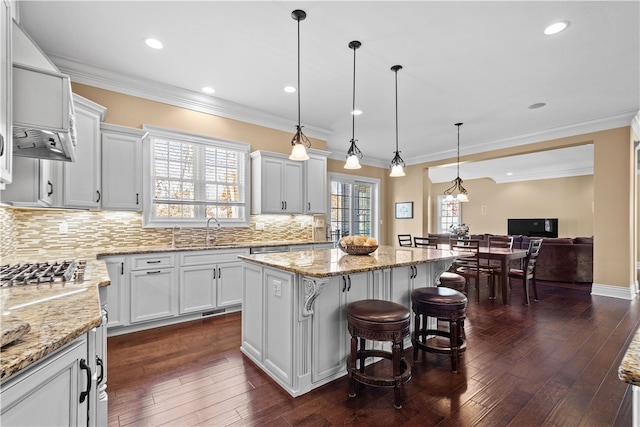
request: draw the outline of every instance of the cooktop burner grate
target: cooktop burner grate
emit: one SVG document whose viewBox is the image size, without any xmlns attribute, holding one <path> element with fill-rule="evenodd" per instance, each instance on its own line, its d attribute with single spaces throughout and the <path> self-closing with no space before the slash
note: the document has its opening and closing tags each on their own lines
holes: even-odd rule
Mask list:
<svg viewBox="0 0 640 427">
<path fill-rule="evenodd" d="M 17 285 L 23 285 L 61 282 L 80 281 L 85 279 L 86 265 L 86 261 L 69 260 L 71 261 L 30 263 L 0 266 L 0 286 L 5 287 Z"/>
</svg>

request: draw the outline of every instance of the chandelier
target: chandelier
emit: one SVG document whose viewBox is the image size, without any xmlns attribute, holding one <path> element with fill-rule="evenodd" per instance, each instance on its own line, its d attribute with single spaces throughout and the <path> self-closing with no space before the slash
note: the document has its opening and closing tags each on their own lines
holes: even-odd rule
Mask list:
<svg viewBox="0 0 640 427">
<path fill-rule="evenodd" d="M 456 123 L 458 136 L 457 149 L 457 177 L 452 181 L 453 185 L 444 192 L 446 196 L 445 200 L 449 201 L 454 200 L 454 193 L 458 193 L 455 198 L 460 202 L 469 202 L 468 194 L 467 190 L 462 186 L 463 181 L 460 177 L 459 170 L 460 160 L 459 162 L 460 152 L 460 127 L 464 123 Z"/>
<path fill-rule="evenodd" d="M 291 14 L 292 18 L 298 22 L 298 78 L 297 82 L 298 104 L 298 123 L 296 127 L 296 132 L 291 141 L 292 149 L 291 155 L 289 157 L 290 160 L 304 161 L 309 159 L 306 149 L 311 147 L 311 141 L 303 134 L 300 117 L 300 22 L 306 18 L 306 13 L 302 10 L 294 10 Z"/>
</svg>

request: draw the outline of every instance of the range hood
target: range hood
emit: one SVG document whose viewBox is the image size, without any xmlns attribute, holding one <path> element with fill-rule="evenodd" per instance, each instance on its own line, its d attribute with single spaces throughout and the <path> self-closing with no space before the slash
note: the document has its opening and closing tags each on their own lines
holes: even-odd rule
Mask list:
<svg viewBox="0 0 640 427">
<path fill-rule="evenodd" d="M 13 21 L 13 155 L 19 156 L 72 162 L 76 160 L 76 138 L 71 87 L 69 76 L 61 73 L 19 25 Z"/>
</svg>

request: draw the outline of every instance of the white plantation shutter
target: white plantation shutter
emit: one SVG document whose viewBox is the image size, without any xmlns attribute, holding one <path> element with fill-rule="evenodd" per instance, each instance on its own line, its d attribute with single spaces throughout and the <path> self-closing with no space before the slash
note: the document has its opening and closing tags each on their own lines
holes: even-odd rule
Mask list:
<svg viewBox="0 0 640 427">
<path fill-rule="evenodd" d="M 149 221 L 201 222 L 209 217 L 215 217 L 222 223 L 248 223 L 247 187 L 248 145 L 239 143 L 234 148 L 234 143 L 199 137 L 186 138 L 179 132 L 169 139 L 166 131 L 157 136 L 150 132 L 151 213 Z"/>
</svg>

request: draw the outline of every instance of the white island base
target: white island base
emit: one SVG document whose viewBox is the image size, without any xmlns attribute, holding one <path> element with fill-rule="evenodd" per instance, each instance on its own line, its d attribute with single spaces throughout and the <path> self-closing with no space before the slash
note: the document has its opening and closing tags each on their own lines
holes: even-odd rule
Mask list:
<svg viewBox="0 0 640 427">
<path fill-rule="evenodd" d="M 242 344 L 241 351 L 295 398 L 331 381 L 346 375 L 346 361 L 350 348 L 345 308 L 349 302 L 365 299 L 384 299 L 400 303 L 410 309 L 410 293 L 414 288 L 435 285 L 437 277 L 449 267 L 454 257 L 449 251 L 381 247 L 372 255 L 363 257 L 342 254 L 338 249 L 243 256 Z M 407 337 L 405 348 L 411 343 Z"/>
</svg>

